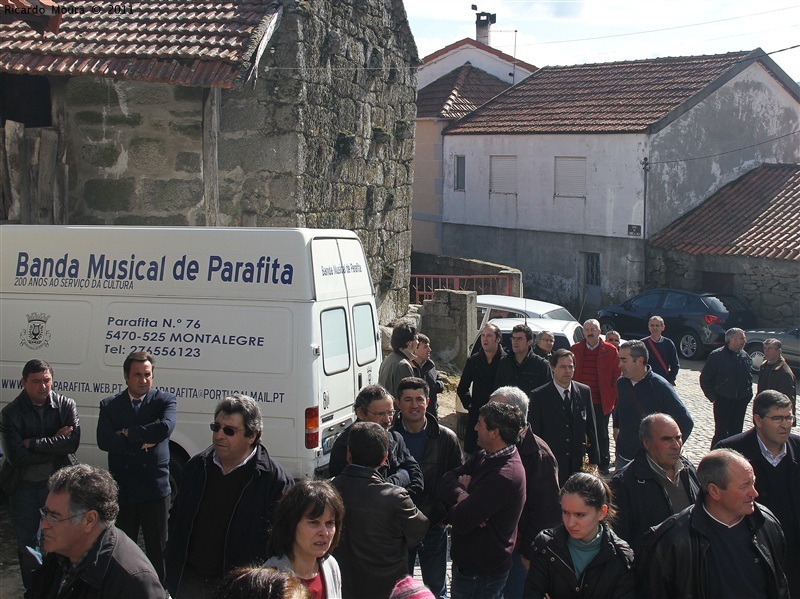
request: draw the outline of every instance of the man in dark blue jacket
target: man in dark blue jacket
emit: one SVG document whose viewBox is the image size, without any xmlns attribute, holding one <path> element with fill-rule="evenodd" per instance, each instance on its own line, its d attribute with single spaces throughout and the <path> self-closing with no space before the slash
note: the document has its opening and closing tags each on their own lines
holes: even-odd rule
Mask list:
<svg viewBox="0 0 800 599">
<path fill-rule="evenodd" d="M 264 562 L 276 503 L 294 482 L 291 474 L 271 458 L 267 450 L 260 442 L 263 429 L 262 416 L 257 403 L 250 397 L 236 394 L 220 401 L 215 410 L 215 419 L 211 425 L 213 445 L 192 458 L 185 467 L 178 492 L 170 512 L 168 545 L 166 554 L 167 588 L 173 598 L 192 599 L 212 596 L 222 577 L 233 568 Z"/>
<path fill-rule="evenodd" d="M 133 540 L 138 540 L 140 528 L 144 538 L 146 553 L 163 584 L 165 580 L 164 552 L 167 538 L 167 523 L 171 489 L 169 481 L 169 463 L 170 459 L 169 440 L 176 423 L 177 400 L 174 394 L 152 388 L 154 373 L 154 359 L 148 352 L 133 352 L 124 360 L 123 369 L 127 388 L 119 394 L 101 401 L 97 430 L 98 447 L 108 453 L 109 470 L 119 486 L 119 513 L 116 525 Z"/>
</svg>

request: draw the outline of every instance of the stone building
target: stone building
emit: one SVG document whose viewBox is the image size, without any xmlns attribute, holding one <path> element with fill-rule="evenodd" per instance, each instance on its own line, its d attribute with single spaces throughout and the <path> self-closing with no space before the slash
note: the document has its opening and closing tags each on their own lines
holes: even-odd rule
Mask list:
<svg viewBox="0 0 800 599">
<path fill-rule="evenodd" d="M 0 24 L 0 113 L 4 133 L 0 149 L 0 218 L 3 222 L 81 224 L 200 226 L 291 226 L 344 228 L 356 231 L 364 242 L 377 292 L 382 323 L 404 313 L 408 303 L 417 51 L 401 0 L 200 0 L 169 4 L 150 0 L 124 5 L 121 13 L 92 14 L 85 2 L 59 1 L 63 15 L 58 31 L 39 34 L 22 22 Z"/>
<path fill-rule="evenodd" d="M 744 299 L 757 314 L 762 325 L 792 326 L 800 322 L 800 164 L 763 164 L 723 187 L 696 208 L 674 222 L 649 240 L 648 253 L 648 279 L 654 287 L 663 286 L 691 290 L 696 289 L 735 294 Z"/>
</svg>

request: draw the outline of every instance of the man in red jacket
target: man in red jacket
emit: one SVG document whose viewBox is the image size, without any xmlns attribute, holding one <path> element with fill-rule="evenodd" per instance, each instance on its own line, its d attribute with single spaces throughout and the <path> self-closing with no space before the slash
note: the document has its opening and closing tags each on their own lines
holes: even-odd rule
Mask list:
<svg viewBox="0 0 800 599">
<path fill-rule="evenodd" d="M 620 375 L 617 347 L 600 339 L 600 323 L 593 318 L 584 323 L 584 340 L 573 345 L 571 349 L 575 357 L 575 370 L 573 380 L 584 384 L 590 387 L 596 421 L 600 458 L 599 468 L 602 473 L 607 473 L 610 466 L 610 445 L 608 433 L 609 418 L 616 404 L 617 398 L 616 382 Z"/>
</svg>

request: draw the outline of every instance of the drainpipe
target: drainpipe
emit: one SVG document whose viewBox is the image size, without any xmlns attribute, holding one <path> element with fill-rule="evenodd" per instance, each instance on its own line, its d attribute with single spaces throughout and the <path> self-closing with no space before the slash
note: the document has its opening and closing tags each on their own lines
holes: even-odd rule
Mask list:
<svg viewBox="0 0 800 599">
<path fill-rule="evenodd" d="M 650 169 L 649 159 L 645 156 L 642 161 L 642 166 L 644 175 L 643 204 L 642 241 L 643 239 L 643 261 L 642 284 L 643 288 L 646 288 L 647 274 L 647 259 L 648 255 L 647 242 L 647 200 L 648 178 L 648 173 Z"/>
</svg>

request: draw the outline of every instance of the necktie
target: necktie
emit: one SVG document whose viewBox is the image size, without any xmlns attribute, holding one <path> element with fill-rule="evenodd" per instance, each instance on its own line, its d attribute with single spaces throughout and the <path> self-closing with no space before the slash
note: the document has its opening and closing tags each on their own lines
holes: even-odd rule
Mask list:
<svg viewBox="0 0 800 599">
<path fill-rule="evenodd" d="M 132 404 L 135 414 L 138 414 L 138 412 L 142 402 L 142 399 L 132 399 Z"/>
<path fill-rule="evenodd" d="M 570 393 L 569 389 L 565 390 L 563 397 L 564 399 L 564 405 L 565 409 L 568 413 L 571 412 L 571 404 Z"/>
</svg>

